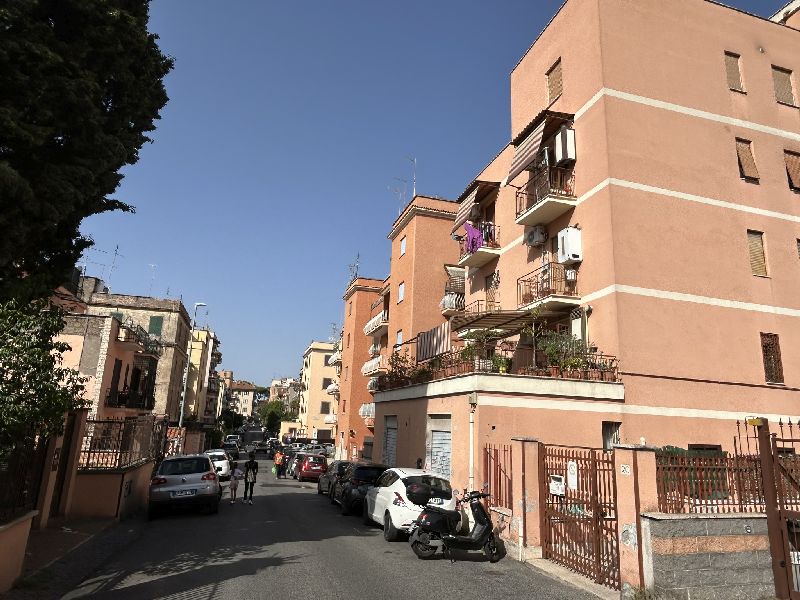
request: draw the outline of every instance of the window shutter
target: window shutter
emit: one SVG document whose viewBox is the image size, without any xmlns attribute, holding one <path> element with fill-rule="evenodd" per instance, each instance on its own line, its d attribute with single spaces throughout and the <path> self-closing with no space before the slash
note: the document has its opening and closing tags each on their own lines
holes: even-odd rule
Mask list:
<svg viewBox="0 0 800 600">
<path fill-rule="evenodd" d="M 734 53 L 726 52 L 725 55 L 725 62 L 728 86 L 731 90 L 744 91 L 741 80 L 740 63 L 740 56 Z"/>
<path fill-rule="evenodd" d="M 767 273 L 763 240 L 763 232 L 748 230 L 748 247 L 751 270 L 753 275 L 767 276 Z"/>
<path fill-rule="evenodd" d="M 736 141 L 736 145 L 740 174 L 744 178 L 757 180 L 759 176 L 752 150 L 752 144 L 749 140 L 737 139 Z"/>
<path fill-rule="evenodd" d="M 162 332 L 163 326 L 163 316 L 151 316 L 149 320 L 148 333 L 152 335 L 160 336 Z"/>
<path fill-rule="evenodd" d="M 116 319 L 121 323 L 124 323 L 123 319 L 124 319 L 123 313 L 119 312 L 112 312 L 111 311 L 110 316 Z"/>
<path fill-rule="evenodd" d="M 790 187 L 794 190 L 800 190 L 800 154 L 792 153 L 794 152 L 785 151 L 785 157 L 786 167 L 788 175 Z"/>
<path fill-rule="evenodd" d="M 765 333 L 761 333 L 761 342 L 765 376 L 766 381 L 770 383 L 783 383 L 784 379 L 779 342 L 779 337 L 777 334 Z"/>
<path fill-rule="evenodd" d="M 792 72 L 782 68 L 773 66 L 772 69 L 775 92 L 777 102 L 792 105 L 794 105 L 794 97 L 792 87 L 791 76 Z"/>
<path fill-rule="evenodd" d="M 563 81 L 561 59 L 559 59 L 547 74 L 547 78 L 549 99 L 549 103 L 551 103 L 561 95 L 563 91 Z"/>
</svg>

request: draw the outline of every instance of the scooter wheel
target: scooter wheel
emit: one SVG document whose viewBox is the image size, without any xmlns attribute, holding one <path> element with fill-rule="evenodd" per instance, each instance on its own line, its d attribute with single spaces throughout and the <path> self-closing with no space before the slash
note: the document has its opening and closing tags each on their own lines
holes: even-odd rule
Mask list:
<svg viewBox="0 0 800 600">
<path fill-rule="evenodd" d="M 502 558 L 502 554 L 500 549 L 493 534 L 491 535 L 487 541 L 483 548 L 484 553 L 491 563 L 496 563 Z"/>
<path fill-rule="evenodd" d="M 428 559 L 432 557 L 436 552 L 436 548 L 424 544 L 420 542 L 413 542 L 411 545 L 413 551 L 419 559 Z"/>
</svg>

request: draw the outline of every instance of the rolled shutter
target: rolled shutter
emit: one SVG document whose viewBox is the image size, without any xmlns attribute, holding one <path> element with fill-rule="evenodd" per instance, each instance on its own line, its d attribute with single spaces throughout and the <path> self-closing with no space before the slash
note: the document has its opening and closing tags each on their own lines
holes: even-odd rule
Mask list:
<svg viewBox="0 0 800 600">
<path fill-rule="evenodd" d="M 747 179 L 758 179 L 759 175 L 752 151 L 752 144 L 749 140 L 737 139 L 736 144 L 737 153 L 740 171 L 741 176 Z"/>
<path fill-rule="evenodd" d="M 786 151 L 785 156 L 786 167 L 791 189 L 800 190 L 800 154 Z"/>
<path fill-rule="evenodd" d="M 748 230 L 748 247 L 751 270 L 753 275 L 767 276 L 767 272 L 763 240 L 763 233 Z"/>
<path fill-rule="evenodd" d="M 794 105 L 794 98 L 791 79 L 791 71 L 773 66 L 772 71 L 776 99 L 777 101 L 785 104 Z"/>
<path fill-rule="evenodd" d="M 563 77 L 561 60 L 559 59 L 547 74 L 547 78 L 549 98 L 549 103 L 551 103 L 563 93 Z"/>
<path fill-rule="evenodd" d="M 727 80 L 729 88 L 733 90 L 743 91 L 743 86 L 741 81 L 740 62 L 740 56 L 733 53 L 725 52 L 725 61 Z"/>
</svg>

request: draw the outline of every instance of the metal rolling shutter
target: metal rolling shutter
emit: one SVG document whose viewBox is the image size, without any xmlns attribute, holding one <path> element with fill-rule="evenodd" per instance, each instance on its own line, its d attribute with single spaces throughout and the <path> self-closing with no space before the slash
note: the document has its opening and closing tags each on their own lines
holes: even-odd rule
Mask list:
<svg viewBox="0 0 800 600">
<path fill-rule="evenodd" d="M 432 471 L 449 480 L 451 476 L 451 452 L 452 448 L 451 441 L 451 431 L 437 431 L 435 430 L 431 432 L 431 455 L 429 463 Z"/>
<path fill-rule="evenodd" d="M 384 434 L 383 464 L 390 466 L 395 466 L 396 462 L 397 429 L 396 427 L 390 427 L 386 426 Z"/>
</svg>

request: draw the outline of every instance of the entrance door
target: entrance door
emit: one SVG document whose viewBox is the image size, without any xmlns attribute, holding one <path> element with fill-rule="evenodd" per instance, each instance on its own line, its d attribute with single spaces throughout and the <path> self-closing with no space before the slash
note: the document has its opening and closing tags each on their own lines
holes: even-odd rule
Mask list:
<svg viewBox="0 0 800 600">
<path fill-rule="evenodd" d="M 433 430 L 431 433 L 431 454 L 429 460 L 430 469 L 445 478 L 449 480 L 451 475 L 451 431 L 439 431 Z"/>
<path fill-rule="evenodd" d="M 397 430 L 397 416 L 386 416 L 385 419 L 384 440 L 383 447 L 383 464 L 390 466 L 395 466 L 396 462 Z"/>
</svg>

